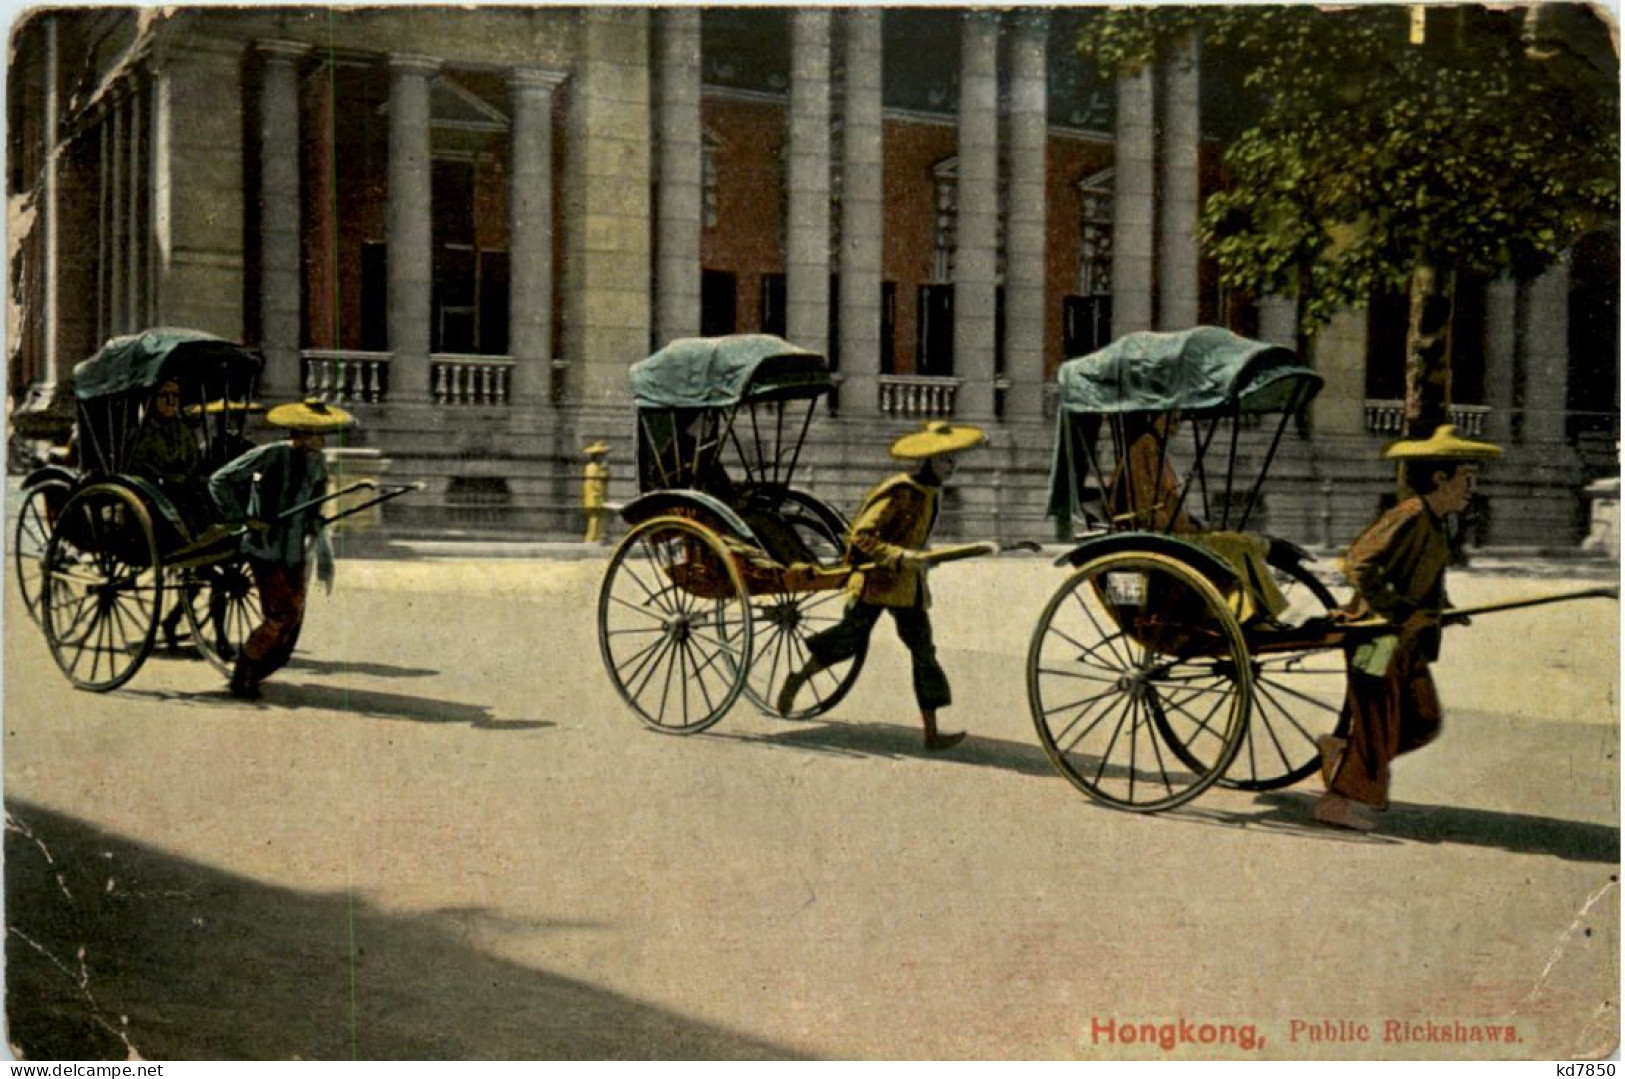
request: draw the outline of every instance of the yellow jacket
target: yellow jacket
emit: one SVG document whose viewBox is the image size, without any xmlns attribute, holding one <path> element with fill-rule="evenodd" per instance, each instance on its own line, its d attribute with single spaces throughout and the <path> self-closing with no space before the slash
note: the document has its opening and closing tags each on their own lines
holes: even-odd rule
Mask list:
<svg viewBox="0 0 1625 1079">
<path fill-rule="evenodd" d="M 920 483 L 906 473 L 887 478 L 868 493 L 850 528 L 847 557 L 853 563 L 873 562 L 875 567 L 854 574 L 847 587 L 850 594 L 863 602 L 882 607 L 929 607 L 929 592 L 924 568 L 907 568 L 900 563 L 905 553 L 924 549 L 938 516 L 939 490 Z"/>
</svg>

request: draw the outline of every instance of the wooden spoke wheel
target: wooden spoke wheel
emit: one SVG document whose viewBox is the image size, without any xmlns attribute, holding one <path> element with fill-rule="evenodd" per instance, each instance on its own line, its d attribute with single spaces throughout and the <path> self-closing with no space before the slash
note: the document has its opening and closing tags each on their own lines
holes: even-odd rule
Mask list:
<svg viewBox="0 0 1625 1079">
<path fill-rule="evenodd" d="M 13 564 L 23 604 L 30 619 L 39 623 L 43 559 L 53 525 L 68 497 L 72 485 L 61 479 L 46 479 L 23 490 L 12 546 Z"/>
<path fill-rule="evenodd" d="M 743 691 L 752 653 L 753 631 L 751 607 L 739 572 L 719 536 L 697 523 L 677 517 L 658 517 L 635 526 L 613 552 L 600 590 L 598 616 L 600 651 L 606 669 L 620 696 L 647 727 L 666 733 L 694 734 L 716 724 Z"/>
<path fill-rule="evenodd" d="M 1143 812 L 1170 809 L 1192 799 L 1224 775 L 1245 737 L 1252 686 L 1251 667 L 1241 629 L 1220 592 L 1203 575 L 1177 559 L 1157 553 L 1118 552 L 1086 562 L 1056 592 L 1041 615 L 1028 649 L 1028 701 L 1041 743 L 1055 767 L 1089 797 L 1115 808 Z"/>
<path fill-rule="evenodd" d="M 845 609 L 847 596 L 843 588 L 799 593 L 782 592 L 752 597 L 756 638 L 744 693 L 764 713 L 788 719 L 809 720 L 824 714 L 840 703 L 854 686 L 864 662 L 866 652 L 813 674 L 797 695 L 795 709 L 785 714 L 778 711 L 777 699 L 787 677 L 810 663 L 807 639 L 839 622 Z M 796 502 L 788 500 L 782 505 L 779 520 L 793 531 L 821 565 L 833 565 L 842 561 L 844 539 L 828 521 Z"/>
<path fill-rule="evenodd" d="M 1223 786 L 1259 791 L 1290 786 L 1317 772 L 1320 764 L 1319 737 L 1329 734 L 1346 737 L 1348 724 L 1343 712 L 1347 680 L 1344 654 L 1339 648 L 1273 652 L 1261 644 L 1252 654 L 1253 690 L 1251 716 L 1241 750 L 1220 782 Z M 1289 606 L 1278 618 L 1290 628 L 1330 614 L 1338 605 L 1330 590 L 1306 567 L 1296 561 L 1272 558 L 1269 564 L 1276 582 Z"/>
<path fill-rule="evenodd" d="M 164 578 L 151 516 L 143 504 L 127 488 L 97 483 L 71 496 L 57 520 L 42 561 L 41 621 L 47 643 L 57 664 L 77 687 L 100 692 L 114 689 L 130 679 L 152 651 L 162 607 Z"/>
<path fill-rule="evenodd" d="M 263 621 L 258 591 L 246 560 L 239 558 L 193 569 L 188 575 L 189 587 L 185 593 L 187 621 L 193 641 L 205 659 L 224 674 L 231 675 L 237 657 L 251 634 Z"/>
</svg>

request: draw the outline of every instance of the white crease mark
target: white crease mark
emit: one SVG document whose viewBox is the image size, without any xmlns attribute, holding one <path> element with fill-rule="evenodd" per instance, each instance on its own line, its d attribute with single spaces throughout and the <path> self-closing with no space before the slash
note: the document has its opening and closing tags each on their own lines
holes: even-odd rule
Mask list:
<svg viewBox="0 0 1625 1079">
<path fill-rule="evenodd" d="M 68 888 L 60 870 L 46 845 L 27 826 L 8 811 L 5 816 L 5 828 L 18 834 L 35 844 L 47 863 L 60 890 L 69 901 L 73 901 L 73 895 Z"/>
<path fill-rule="evenodd" d="M 1565 954 L 1570 941 L 1581 927 L 1590 911 L 1600 900 L 1617 886 L 1617 881 L 1611 880 L 1588 898 L 1571 924 L 1560 936 L 1547 962 L 1530 991 L 1513 1006 L 1509 1014 L 1516 1015 L 1521 1007 L 1535 999 L 1541 992 L 1552 973 Z"/>
</svg>

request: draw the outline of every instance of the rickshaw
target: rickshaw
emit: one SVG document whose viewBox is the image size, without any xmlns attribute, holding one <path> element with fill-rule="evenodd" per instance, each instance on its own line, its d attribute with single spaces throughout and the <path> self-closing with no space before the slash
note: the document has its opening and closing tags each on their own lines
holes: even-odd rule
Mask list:
<svg viewBox="0 0 1625 1079">
<path fill-rule="evenodd" d="M 1083 535 L 1055 564 L 1073 569 L 1045 607 L 1031 637 L 1027 662 L 1028 704 L 1044 750 L 1055 767 L 1083 792 L 1105 805 L 1145 813 L 1184 804 L 1215 783 L 1255 792 L 1289 786 L 1318 769 L 1320 736 L 1346 731 L 1344 647 L 1356 631 L 1339 627 L 1329 615 L 1339 605 L 1308 552 L 1288 540 L 1247 531 L 1260 512 L 1264 482 L 1286 432 L 1323 383 L 1287 349 L 1250 340 L 1214 326 L 1175 333 L 1135 333 L 1060 367 L 1050 509 L 1061 521 L 1084 524 Z M 1189 429 L 1188 450 L 1177 430 Z"/>
<path fill-rule="evenodd" d="M 194 646 L 216 669 L 228 674 L 236 652 L 261 620 L 256 591 L 239 543 L 244 531 L 212 519 L 211 506 L 202 488 L 170 489 L 129 469 L 132 452 L 160 385 L 173 379 L 181 390 L 181 414 L 202 417 L 204 460 L 216 459 L 215 443 L 228 435 L 235 402 L 249 402 L 262 363 L 257 355 L 229 341 L 195 330 L 160 328 L 112 339 L 74 369 L 77 465 L 30 477 L 18 522 L 17 567 L 25 603 L 36 613 L 53 659 L 76 687 L 104 693 L 126 683 L 152 653 L 168 593 L 179 603 Z M 322 496 L 322 502 L 374 484 L 364 483 Z"/>
<path fill-rule="evenodd" d="M 842 558 L 847 521 L 837 509 L 793 484 L 796 468 L 817 404 L 834 389 L 824 357 L 769 334 L 679 339 L 632 367 L 630 378 L 635 401 L 639 495 L 620 510 L 629 531 L 611 554 L 599 594 L 598 623 L 601 658 L 622 699 L 646 726 L 665 733 L 692 734 L 715 725 L 742 694 L 765 714 L 777 715 L 775 701 L 786 677 L 807 661 L 806 638 L 838 621 L 844 604 L 841 590 L 852 571 Z M 812 702 L 786 718 L 809 719 L 832 709 L 851 690 L 863 661 L 862 656 L 818 674 L 803 695 Z"/>
</svg>

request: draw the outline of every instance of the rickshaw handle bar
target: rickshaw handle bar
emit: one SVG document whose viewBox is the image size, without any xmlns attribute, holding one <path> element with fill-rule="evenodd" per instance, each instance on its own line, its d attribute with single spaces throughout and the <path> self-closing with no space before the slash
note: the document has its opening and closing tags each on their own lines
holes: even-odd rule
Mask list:
<svg viewBox="0 0 1625 1079">
<path fill-rule="evenodd" d="M 379 490 L 379 484 L 374 480 L 361 480 L 339 490 L 311 499 L 282 511 L 276 516 L 279 521 L 310 508 L 361 490 Z M 423 489 L 423 483 L 404 485 L 388 493 L 357 508 L 363 508 L 408 492 Z M 351 510 L 339 516 L 346 516 L 355 510 Z M 328 520 L 336 520 L 337 516 Z"/>
<path fill-rule="evenodd" d="M 1584 589 L 1479 606 L 1470 608 L 1452 608 L 1441 613 L 1441 621 L 1445 624 L 1455 623 L 1472 616 L 1526 608 L 1555 603 L 1587 598 L 1619 598 L 1619 586 L 1609 586 Z"/>
<path fill-rule="evenodd" d="M 421 483 L 414 483 L 389 490 L 378 496 L 356 505 L 342 512 L 322 520 L 322 524 L 325 526 L 405 494 L 423 490 L 425 485 Z"/>
</svg>

